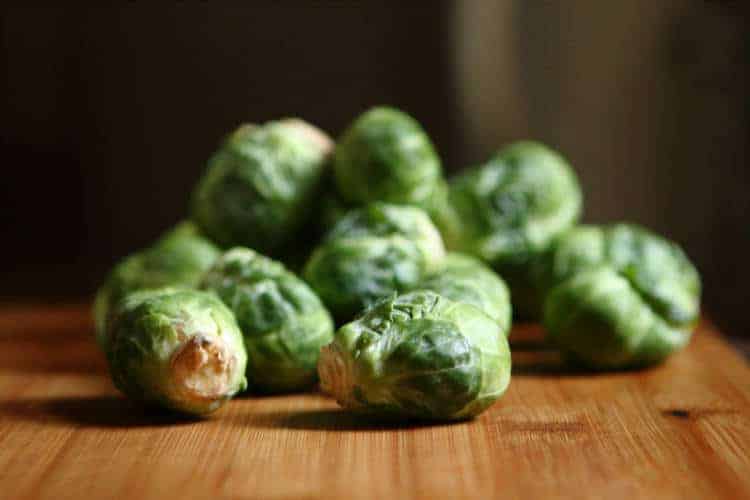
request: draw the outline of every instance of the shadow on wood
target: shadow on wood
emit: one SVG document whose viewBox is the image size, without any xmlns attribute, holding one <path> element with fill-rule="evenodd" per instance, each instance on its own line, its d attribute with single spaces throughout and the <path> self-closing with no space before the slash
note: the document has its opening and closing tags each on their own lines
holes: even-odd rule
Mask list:
<svg viewBox="0 0 750 500">
<path fill-rule="evenodd" d="M 609 378 L 631 374 L 646 374 L 657 369 L 669 360 L 665 361 L 662 365 L 646 366 L 636 366 L 613 369 L 597 369 L 584 366 L 568 360 L 560 352 L 552 350 L 546 351 L 527 351 L 518 349 L 512 351 L 512 375 L 519 377 L 529 376 L 534 377 L 552 377 L 556 378 L 573 377 L 585 377 L 590 379 L 598 377 Z"/>
<path fill-rule="evenodd" d="M 618 373 L 625 373 L 648 370 L 648 368 L 641 368 L 623 369 L 612 371 L 597 370 L 585 367 L 570 361 L 554 346 L 545 341 L 542 328 L 537 325 L 522 323 L 514 326 L 510 339 L 512 362 L 512 376 L 553 377 L 583 377 L 612 376 Z"/>
<path fill-rule="evenodd" d="M 0 402 L 0 415 L 23 420 L 50 423 L 58 422 L 62 425 L 71 425 L 90 428 L 117 428 L 154 427 L 193 424 L 201 422 L 203 418 L 183 416 L 161 409 L 141 406 L 122 397 L 114 396 L 96 396 L 94 397 L 74 397 L 27 399 Z"/>
<path fill-rule="evenodd" d="M 360 414 L 343 409 L 327 409 L 297 410 L 291 410 L 287 412 L 279 412 L 253 415 L 248 423 L 253 426 L 299 430 L 326 431 L 386 431 L 411 430 L 466 423 L 466 421 L 450 422 L 435 422 L 420 420 L 392 420 L 382 419 Z"/>
<path fill-rule="evenodd" d="M 561 353 L 540 339 L 527 338 L 522 340 L 511 340 L 512 376 L 566 377 L 585 376 L 595 376 L 601 373 L 570 364 L 564 358 Z"/>
<path fill-rule="evenodd" d="M 512 376 L 536 376 L 553 377 L 584 375 L 590 375 L 591 371 L 583 371 L 579 368 L 567 364 L 558 350 L 547 342 L 542 327 L 537 324 L 521 322 L 514 324 L 509 338 L 512 360 Z"/>
</svg>

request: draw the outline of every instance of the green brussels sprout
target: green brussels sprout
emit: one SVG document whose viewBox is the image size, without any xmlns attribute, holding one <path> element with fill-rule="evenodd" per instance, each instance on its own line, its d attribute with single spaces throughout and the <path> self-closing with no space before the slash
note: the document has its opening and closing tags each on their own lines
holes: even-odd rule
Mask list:
<svg viewBox="0 0 750 500">
<path fill-rule="evenodd" d="M 323 391 L 334 396 L 341 405 L 347 408 L 379 416 L 439 420 L 455 420 L 473 417 L 487 408 L 504 393 L 510 381 L 511 359 L 506 334 L 498 323 L 473 305 L 452 301 L 431 291 L 417 291 L 380 301 L 358 319 L 341 327 L 336 333 L 333 342 L 322 350 L 318 368 Z"/>
<path fill-rule="evenodd" d="M 546 257 L 538 278 L 544 289 L 549 290 L 545 303 L 544 322 L 551 340 L 575 361 L 596 368 L 608 369 L 644 366 L 657 363 L 686 344 L 699 317 L 701 285 L 698 272 L 677 245 L 640 227 L 627 224 L 616 224 L 602 227 L 582 226 L 568 232 L 556 242 Z"/>
<path fill-rule="evenodd" d="M 376 201 L 413 205 L 427 209 L 434 192 L 442 180 L 440 161 L 428 136 L 416 120 L 399 110 L 387 107 L 376 107 L 360 115 L 342 135 L 335 149 L 333 160 L 333 167 L 338 191 L 345 200 L 353 204 L 364 204 Z"/>
<path fill-rule="evenodd" d="M 502 149 L 485 164 L 458 176 L 452 183 L 449 194 L 449 209 L 436 218 L 448 248 L 477 256 L 492 265 L 506 281 L 510 288 L 514 311 L 522 316 L 533 317 L 538 316 L 542 301 L 532 281 L 531 266 L 557 236 L 574 225 L 581 212 L 582 196 L 575 174 L 566 161 L 556 152 L 541 144 L 530 142 L 518 142 Z"/>
<path fill-rule="evenodd" d="M 210 293 L 189 289 L 162 289 L 138 291 L 127 295 L 117 306 L 109 327 L 107 356 L 110 372 L 115 386 L 130 398 L 191 414 L 204 414 L 214 411 L 235 394 L 246 387 L 245 373 L 247 358 L 240 330 L 232 314 L 217 297 Z"/>
<path fill-rule="evenodd" d="M 383 203 L 374 203 L 363 208 L 352 211 L 341 219 L 333 228 L 326 239 L 314 252 L 305 267 L 304 277 L 318 294 L 337 320 L 347 321 L 379 298 L 410 289 L 431 272 L 439 268 L 444 256 L 444 248 L 439 233 L 425 212 L 415 207 L 391 205 Z"/>
<path fill-rule="evenodd" d="M 340 219 L 325 236 L 328 241 L 347 239 L 355 239 L 375 237 L 380 238 L 403 237 L 414 243 L 424 257 L 426 269 L 430 271 L 437 269 L 442 265 L 445 254 L 444 246 L 439 232 L 426 214 L 419 208 L 376 202 L 363 208 L 351 211 Z"/>
<path fill-rule="evenodd" d="M 327 158 L 333 147 L 331 140 L 320 130 L 298 119 L 285 119 L 260 126 L 244 125 L 228 137 L 220 148 L 209 160 L 207 170 L 194 191 L 192 202 L 193 219 L 205 233 L 224 247 L 239 245 L 251 247 L 266 253 L 280 252 L 283 246 L 304 227 L 311 214 Z"/>
<path fill-rule="evenodd" d="M 313 384 L 317 379 L 316 369 L 320 348 L 331 341 L 333 334 L 333 322 L 328 312 L 309 286 L 282 265 L 249 249 L 239 247 L 230 250 L 220 257 L 205 277 L 202 287 L 216 293 L 234 313 L 243 334 L 248 355 L 247 375 L 251 388 L 267 392 L 282 392 L 303 389 Z"/>
<path fill-rule="evenodd" d="M 504 281 L 493 271 L 476 258 L 458 253 L 451 252 L 447 255 L 441 270 L 430 275 L 416 286 L 416 289 L 433 291 L 451 300 L 468 303 L 475 306 L 500 324 L 503 331 L 508 332 L 511 325 L 511 308 L 509 291 Z"/>
<path fill-rule="evenodd" d="M 97 341 L 102 349 L 107 343 L 106 337 L 107 331 L 106 322 L 112 311 L 114 305 L 127 294 L 140 289 L 151 289 L 165 287 L 193 287 L 197 286 L 203 274 L 213 263 L 220 254 L 220 250 L 212 242 L 201 236 L 194 224 L 188 221 L 183 221 L 170 230 L 151 247 L 125 258 L 113 268 L 102 287 L 98 290 L 94 305 L 94 313 Z"/>
</svg>

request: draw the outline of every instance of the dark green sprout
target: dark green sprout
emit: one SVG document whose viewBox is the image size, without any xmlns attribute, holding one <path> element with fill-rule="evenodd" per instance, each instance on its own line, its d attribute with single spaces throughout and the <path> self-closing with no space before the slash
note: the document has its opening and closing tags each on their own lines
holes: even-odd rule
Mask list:
<svg viewBox="0 0 750 500">
<path fill-rule="evenodd" d="M 286 269 L 283 265 L 246 248 L 235 248 L 224 254 L 207 274 L 202 287 L 216 293 L 234 313 L 244 337 L 248 355 L 247 375 L 251 389 L 267 392 L 283 392 L 304 389 L 314 384 L 317 379 L 316 369 L 320 348 L 331 341 L 333 333 L 333 321 L 320 300 L 305 282 Z"/>
<path fill-rule="evenodd" d="M 207 170 L 194 192 L 192 203 L 192 217 L 204 232 L 223 247 L 244 246 L 275 255 L 282 253 L 309 221 L 317 198 L 326 162 L 334 144 L 322 131 L 299 119 L 287 119 L 268 123 L 262 126 L 244 125 L 228 137 L 209 161 Z"/>
<path fill-rule="evenodd" d="M 384 296 L 411 289 L 428 274 L 440 268 L 444 255 L 444 249 L 440 235 L 425 212 L 415 207 L 393 205 L 382 203 L 375 203 L 351 212 L 339 220 L 323 243 L 314 251 L 304 269 L 304 278 L 310 284 L 339 322 L 348 321 L 365 308 Z"/>
</svg>

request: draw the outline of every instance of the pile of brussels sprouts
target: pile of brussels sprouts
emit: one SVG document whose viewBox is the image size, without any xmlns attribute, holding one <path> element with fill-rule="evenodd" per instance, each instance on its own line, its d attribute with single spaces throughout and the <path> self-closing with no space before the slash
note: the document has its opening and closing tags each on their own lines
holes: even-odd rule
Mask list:
<svg viewBox="0 0 750 500">
<path fill-rule="evenodd" d="M 191 414 L 210 413 L 239 392 L 274 393 L 308 390 L 316 384 L 345 407 L 377 417 L 452 420 L 474 417 L 503 395 L 510 381 L 511 358 L 508 340 L 512 316 L 543 322 L 548 338 L 572 364 L 600 370 L 634 368 L 658 363 L 687 343 L 699 315 L 700 278 L 678 245 L 631 223 L 602 226 L 576 225 L 582 210 L 582 194 L 574 171 L 561 155 L 540 143 L 520 142 L 504 147 L 484 162 L 447 181 L 438 156 L 426 132 L 413 118 L 394 108 L 378 107 L 359 115 L 335 144 L 323 131 L 299 119 L 285 119 L 260 125 L 243 125 L 223 140 L 193 192 L 190 215 L 152 245 L 115 265 L 95 300 L 96 337 L 116 386 L 130 398 Z"/>
</svg>

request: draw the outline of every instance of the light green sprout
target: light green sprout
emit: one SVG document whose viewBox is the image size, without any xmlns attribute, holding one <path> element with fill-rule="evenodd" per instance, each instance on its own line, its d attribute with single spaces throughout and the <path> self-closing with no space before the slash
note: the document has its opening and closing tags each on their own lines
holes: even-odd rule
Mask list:
<svg viewBox="0 0 750 500">
<path fill-rule="evenodd" d="M 551 340 L 575 361 L 594 368 L 609 369 L 643 366 L 657 363 L 686 344 L 699 317 L 701 283 L 698 272 L 677 245 L 640 227 L 627 224 L 617 224 L 609 226 L 581 226 L 567 233 L 556 242 L 537 271 L 542 288 L 549 290 L 545 304 L 544 321 Z"/>
<path fill-rule="evenodd" d="M 480 413 L 501 397 L 510 382 L 511 360 L 506 334 L 497 322 L 472 305 L 447 299 L 431 291 L 417 291 L 380 301 L 358 319 L 341 327 L 336 333 L 333 342 L 322 350 L 319 369 L 322 390 L 334 396 L 342 406 L 357 411 L 390 418 L 413 418 L 433 420 L 458 420 L 472 417 Z"/>
<path fill-rule="evenodd" d="M 474 305 L 499 323 L 503 331 L 510 332 L 512 311 L 509 292 L 506 284 L 497 274 L 476 258 L 463 254 L 452 252 L 447 255 L 441 270 L 433 273 L 414 287 L 416 289 L 433 291 L 449 299 Z"/>
<path fill-rule="evenodd" d="M 113 268 L 102 287 L 97 292 L 94 307 L 97 341 L 102 348 L 107 344 L 107 336 L 106 322 L 117 302 L 130 293 L 138 290 L 159 288 L 167 286 L 176 287 L 196 287 L 204 274 L 220 254 L 220 250 L 212 242 L 201 236 L 194 224 L 186 221 L 177 225 L 163 236 L 151 247 L 125 258 Z"/>
<path fill-rule="evenodd" d="M 340 195 L 350 204 L 361 205 L 376 201 L 419 206 L 424 209 L 429 209 L 432 197 L 443 181 L 440 161 L 429 138 L 418 122 L 404 112 L 388 107 L 376 107 L 360 115 L 342 135 L 335 149 L 333 161 L 335 179 Z"/>
<path fill-rule="evenodd" d="M 231 312 L 212 294 L 195 290 L 166 288 L 134 292 L 118 303 L 109 325 L 107 353 L 110 372 L 117 388 L 131 398 L 185 413 L 199 415 L 214 411 L 235 394 L 246 387 L 245 371 L 247 358 L 240 330 Z"/>
</svg>

